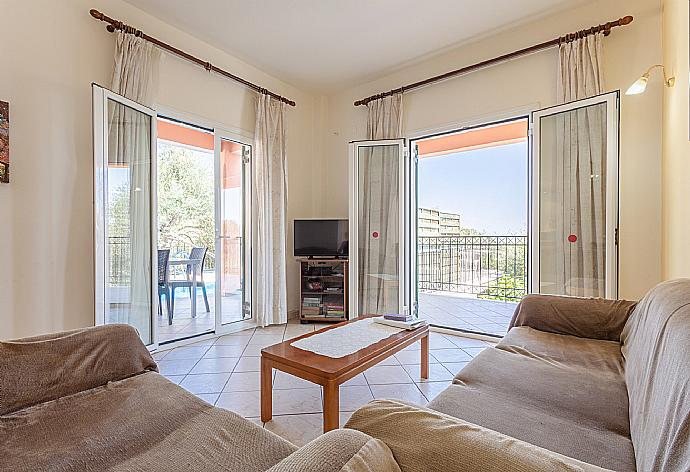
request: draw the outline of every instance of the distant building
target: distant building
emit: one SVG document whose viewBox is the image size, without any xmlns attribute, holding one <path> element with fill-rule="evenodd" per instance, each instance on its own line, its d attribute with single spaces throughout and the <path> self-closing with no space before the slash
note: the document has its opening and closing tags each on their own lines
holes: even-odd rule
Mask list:
<svg viewBox="0 0 690 472">
<path fill-rule="evenodd" d="M 459 214 L 444 212 L 437 210 L 419 207 L 418 210 L 418 236 L 445 236 L 462 235 L 461 219 Z"/>
</svg>

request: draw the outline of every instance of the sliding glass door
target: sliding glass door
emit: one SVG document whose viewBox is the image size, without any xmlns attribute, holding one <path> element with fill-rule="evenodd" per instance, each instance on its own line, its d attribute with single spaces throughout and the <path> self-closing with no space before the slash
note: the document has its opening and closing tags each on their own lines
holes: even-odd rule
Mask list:
<svg viewBox="0 0 690 472">
<path fill-rule="evenodd" d="M 530 277 L 532 292 L 563 295 L 617 298 L 618 171 L 619 93 L 615 92 L 538 111 L 532 114 L 532 203 Z"/>
<path fill-rule="evenodd" d="M 216 333 L 226 332 L 234 323 L 251 319 L 251 167 L 251 146 L 244 144 L 228 133 L 216 131 L 216 252 L 217 256 L 216 265 L 215 301 L 216 305 Z"/>
<path fill-rule="evenodd" d="M 96 324 L 124 323 L 136 328 L 142 340 L 148 345 L 156 345 L 154 315 L 157 310 L 157 285 L 153 274 L 157 274 L 156 239 L 157 226 L 154 208 L 156 197 L 156 179 L 155 160 L 151 157 L 156 155 L 156 113 L 150 109 L 95 85 L 93 90 L 94 138 L 94 211 Z"/>
<path fill-rule="evenodd" d="M 349 314 L 350 318 L 366 314 L 408 313 L 411 305 L 410 268 L 410 161 L 406 151 L 405 140 L 357 141 L 350 144 L 350 192 L 349 247 L 350 267 Z"/>
</svg>

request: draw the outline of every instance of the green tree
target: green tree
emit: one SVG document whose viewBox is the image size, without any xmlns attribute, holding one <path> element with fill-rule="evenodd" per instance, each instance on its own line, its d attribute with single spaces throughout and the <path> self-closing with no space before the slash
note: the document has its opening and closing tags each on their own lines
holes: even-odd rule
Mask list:
<svg viewBox="0 0 690 472">
<path fill-rule="evenodd" d="M 214 256 L 214 183 L 212 164 L 190 150 L 181 146 L 159 143 L 158 150 L 158 200 L 157 205 L 159 233 L 158 247 L 169 248 L 174 252 L 180 250 L 188 251 L 194 246 L 209 247 L 206 262 L 207 266 L 213 266 Z M 109 206 L 109 235 L 113 245 L 116 238 L 120 244 L 121 252 L 127 249 L 121 242 L 130 237 L 129 220 L 129 184 L 124 182 L 114 193 Z"/>
</svg>

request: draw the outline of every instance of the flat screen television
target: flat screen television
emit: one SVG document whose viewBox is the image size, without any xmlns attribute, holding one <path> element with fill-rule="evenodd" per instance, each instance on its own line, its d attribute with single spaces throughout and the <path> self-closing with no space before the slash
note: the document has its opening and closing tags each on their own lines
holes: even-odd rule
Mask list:
<svg viewBox="0 0 690 472">
<path fill-rule="evenodd" d="M 348 257 L 348 233 L 349 227 L 347 219 L 294 219 L 294 256 L 299 257 Z"/>
</svg>

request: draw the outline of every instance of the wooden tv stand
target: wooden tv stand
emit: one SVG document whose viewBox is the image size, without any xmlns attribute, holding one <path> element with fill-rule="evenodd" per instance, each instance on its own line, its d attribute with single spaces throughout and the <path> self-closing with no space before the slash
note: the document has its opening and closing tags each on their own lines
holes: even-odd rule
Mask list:
<svg viewBox="0 0 690 472">
<path fill-rule="evenodd" d="M 299 258 L 300 275 L 300 309 L 299 314 L 301 323 L 316 322 L 340 322 L 348 320 L 348 259 L 328 258 L 321 259 L 317 258 Z"/>
</svg>

